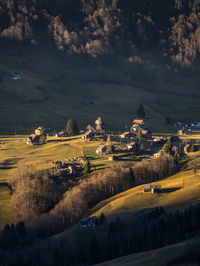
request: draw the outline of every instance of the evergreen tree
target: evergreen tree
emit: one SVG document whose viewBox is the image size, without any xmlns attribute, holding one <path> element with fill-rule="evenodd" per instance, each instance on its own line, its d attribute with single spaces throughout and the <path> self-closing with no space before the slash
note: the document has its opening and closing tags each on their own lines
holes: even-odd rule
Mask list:
<svg viewBox="0 0 200 266">
<path fill-rule="evenodd" d="M 76 121 L 75 121 L 71 118 L 70 118 L 67 123 L 66 127 L 66 131 L 68 135 L 68 136 L 72 136 L 77 134 L 78 132 L 78 127 Z"/>
<path fill-rule="evenodd" d="M 100 224 L 105 224 L 106 218 L 104 214 L 105 213 L 101 213 L 99 220 Z"/>
<path fill-rule="evenodd" d="M 144 116 L 145 118 L 145 112 L 144 105 L 143 104 L 139 104 L 141 105 L 139 106 L 137 111 L 137 115 L 143 118 Z"/>
<path fill-rule="evenodd" d="M 171 119 L 168 115 L 165 119 L 165 124 L 170 125 L 171 123 Z"/>
</svg>

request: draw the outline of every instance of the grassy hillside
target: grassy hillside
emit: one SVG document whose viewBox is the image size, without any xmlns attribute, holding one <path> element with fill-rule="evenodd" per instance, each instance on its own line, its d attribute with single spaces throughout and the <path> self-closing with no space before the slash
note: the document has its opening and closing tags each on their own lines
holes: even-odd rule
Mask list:
<svg viewBox="0 0 200 266">
<path fill-rule="evenodd" d="M 100 203 L 99 206 L 96 206 L 95 209 L 100 209 L 94 214 L 98 215 L 102 213 L 102 212 L 106 215 L 120 215 L 124 214 L 132 215 L 132 213 L 139 211 L 143 209 L 148 209 L 159 206 L 164 206 L 172 208 L 176 208 L 176 204 L 179 208 L 180 203 L 187 201 L 193 201 L 200 200 L 199 194 L 200 188 L 200 180 L 199 176 L 194 176 L 192 169 L 186 171 L 182 171 L 179 173 L 163 180 L 158 182 L 153 183 L 156 184 L 161 185 L 162 189 L 162 193 L 157 194 L 145 193 L 143 191 L 143 185 L 134 188 L 115 196 L 112 198 Z"/>
<path fill-rule="evenodd" d="M 194 259 L 191 256 L 189 260 L 185 260 L 185 262 L 181 260 L 179 264 L 172 264 L 173 259 L 182 258 L 186 255 L 192 254 L 193 250 L 198 251 L 197 246 L 199 246 L 200 242 L 198 239 L 192 239 L 194 240 L 187 241 L 173 245 L 162 248 L 157 250 L 144 252 L 137 254 L 124 257 L 114 260 L 110 261 L 100 264 L 97 265 L 102 266 L 144 266 L 149 265 L 147 266 L 170 265 L 183 265 L 181 266 L 197 265 Z"/>
<path fill-rule="evenodd" d="M 117 163 L 119 162 L 112 162 L 108 161 L 108 155 L 98 155 L 95 153 L 96 149 L 100 144 L 105 143 L 103 139 L 98 139 L 95 141 L 90 141 L 92 142 L 82 140 L 81 136 L 61 138 L 49 137 L 47 144 L 43 145 L 27 145 L 25 139 L 26 141 L 26 136 L 0 136 L 0 228 L 4 226 L 7 223 L 12 223 L 14 220 L 14 213 L 10 204 L 10 200 L 11 196 L 10 191 L 7 185 L 12 179 L 12 175 L 13 176 L 18 167 L 31 166 L 36 169 L 41 170 L 48 169 L 52 167 L 51 162 L 55 160 L 59 160 L 63 161 L 66 159 L 71 159 L 78 156 L 82 156 L 83 151 L 90 162 L 91 166 L 94 171 L 106 168 L 113 164 Z M 127 162 L 128 163 L 134 159 L 130 158 Z"/>
<path fill-rule="evenodd" d="M 140 103 L 144 103 L 146 109 L 150 112 L 151 118 L 146 121 L 154 131 L 170 131 L 174 129 L 165 125 L 165 116 L 170 116 L 176 120 L 200 120 L 200 116 L 198 112 L 198 99 L 200 92 L 198 87 L 192 78 L 180 77 L 174 74 L 165 74 L 162 68 L 161 62 L 155 62 L 154 67 L 160 69 L 161 73 L 154 74 L 151 70 L 140 67 L 142 76 L 136 79 L 133 75 L 135 67 L 128 63 L 127 58 L 123 58 L 119 64 L 113 64 L 105 66 L 98 61 L 89 64 L 87 59 L 80 59 L 65 57 L 57 52 L 50 44 L 46 43 L 43 45 L 23 45 L 19 43 L 14 44 L 1 42 L 0 45 L 0 106 L 1 110 L 0 115 L 0 132 L 9 134 L 25 132 L 30 132 L 33 127 L 41 125 L 57 128 L 64 128 L 69 117 L 72 117 L 77 120 L 80 127 L 84 129 L 89 122 L 93 123 L 98 116 L 102 116 L 107 128 L 114 130 L 124 130 L 126 125 L 130 126 L 132 121 L 136 116 L 136 112 Z M 10 80 L 10 73 L 17 72 L 21 74 L 22 80 Z"/>
</svg>

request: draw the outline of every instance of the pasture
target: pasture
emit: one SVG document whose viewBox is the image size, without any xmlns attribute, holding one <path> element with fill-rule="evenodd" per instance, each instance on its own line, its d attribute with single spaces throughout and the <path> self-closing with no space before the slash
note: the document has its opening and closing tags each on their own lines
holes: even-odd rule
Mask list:
<svg viewBox="0 0 200 266">
<path fill-rule="evenodd" d="M 80 129 L 84 129 L 89 123 L 93 123 L 100 115 L 103 119 L 108 130 L 124 130 L 130 127 L 132 122 L 137 116 L 137 110 L 139 105 L 143 103 L 150 116 L 145 122 L 155 132 L 170 132 L 175 131 L 173 127 L 165 124 L 165 120 L 166 116 L 170 116 L 174 121 L 183 121 L 200 120 L 200 116 L 198 111 L 199 105 L 198 97 L 200 96 L 199 88 L 194 83 L 193 79 L 187 77 L 175 75 L 163 77 L 160 79 L 155 78 L 151 80 L 148 73 L 144 72 L 139 79 L 133 78 L 130 64 L 126 64 L 117 66 L 90 65 L 80 64 L 74 59 L 69 57 L 64 58 L 55 51 L 54 47 L 48 43 L 40 46 L 27 46 L 15 45 L 14 50 L 17 52 L 13 53 L 13 44 L 6 45 L 1 49 L 0 56 L 0 61 L 4 63 L 0 70 L 0 122 L 0 134 L 13 134 L 30 133 L 34 127 L 40 125 L 48 127 L 63 129 L 66 125 L 67 120 L 70 116 L 77 121 Z M 20 73 L 22 78 L 19 80 L 10 80 L 9 75 L 14 72 Z"/>
</svg>

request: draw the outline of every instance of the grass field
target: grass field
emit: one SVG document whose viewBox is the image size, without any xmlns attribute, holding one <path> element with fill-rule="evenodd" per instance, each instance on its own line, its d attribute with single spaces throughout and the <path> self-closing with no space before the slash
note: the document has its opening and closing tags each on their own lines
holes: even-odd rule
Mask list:
<svg viewBox="0 0 200 266">
<path fill-rule="evenodd" d="M 70 58 L 65 58 L 57 53 L 51 45 L 46 43 L 42 46 L 13 45 L 9 43 L 7 44 L 1 44 L 0 60 L 1 64 L 0 69 L 0 122 L 1 120 L 0 131 L 1 134 L 7 133 L 11 134 L 23 132 L 30 132 L 32 128 L 41 125 L 56 128 L 65 128 L 66 122 L 70 116 L 77 120 L 80 128 L 84 129 L 88 123 L 93 123 L 97 117 L 101 116 L 105 122 L 106 127 L 112 130 L 124 130 L 126 125 L 130 126 L 132 121 L 136 116 L 136 112 L 140 103 L 144 103 L 151 116 L 146 122 L 153 131 L 161 132 L 174 130 L 173 128 L 165 125 L 165 117 L 169 116 L 175 120 L 200 120 L 200 115 L 198 111 L 200 91 L 194 80 L 187 77 L 178 77 L 177 75 L 165 76 L 151 79 L 146 77 L 149 73 L 144 73 L 142 80 L 133 79 L 131 70 L 127 71 L 126 66 L 120 65 L 121 66 L 106 67 L 96 64 L 96 67 L 88 68 L 85 63 L 79 64 Z M 22 80 L 10 80 L 9 75 L 15 71 L 21 74 Z M 131 69 L 131 64 L 128 68 Z"/>
</svg>

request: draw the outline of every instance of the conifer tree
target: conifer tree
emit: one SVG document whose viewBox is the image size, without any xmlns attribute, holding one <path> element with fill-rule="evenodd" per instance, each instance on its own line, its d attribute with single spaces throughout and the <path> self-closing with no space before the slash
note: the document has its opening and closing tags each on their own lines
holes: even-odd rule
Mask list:
<svg viewBox="0 0 200 266">
<path fill-rule="evenodd" d="M 71 118 L 70 118 L 67 123 L 66 127 L 66 131 L 68 135 L 68 136 L 72 136 L 77 134 L 78 132 L 78 127 L 76 121 L 75 121 Z"/>
<path fill-rule="evenodd" d="M 144 116 L 145 118 L 145 112 L 144 105 L 143 104 L 139 104 L 141 105 L 139 106 L 137 111 L 137 115 L 143 118 Z"/>
</svg>

